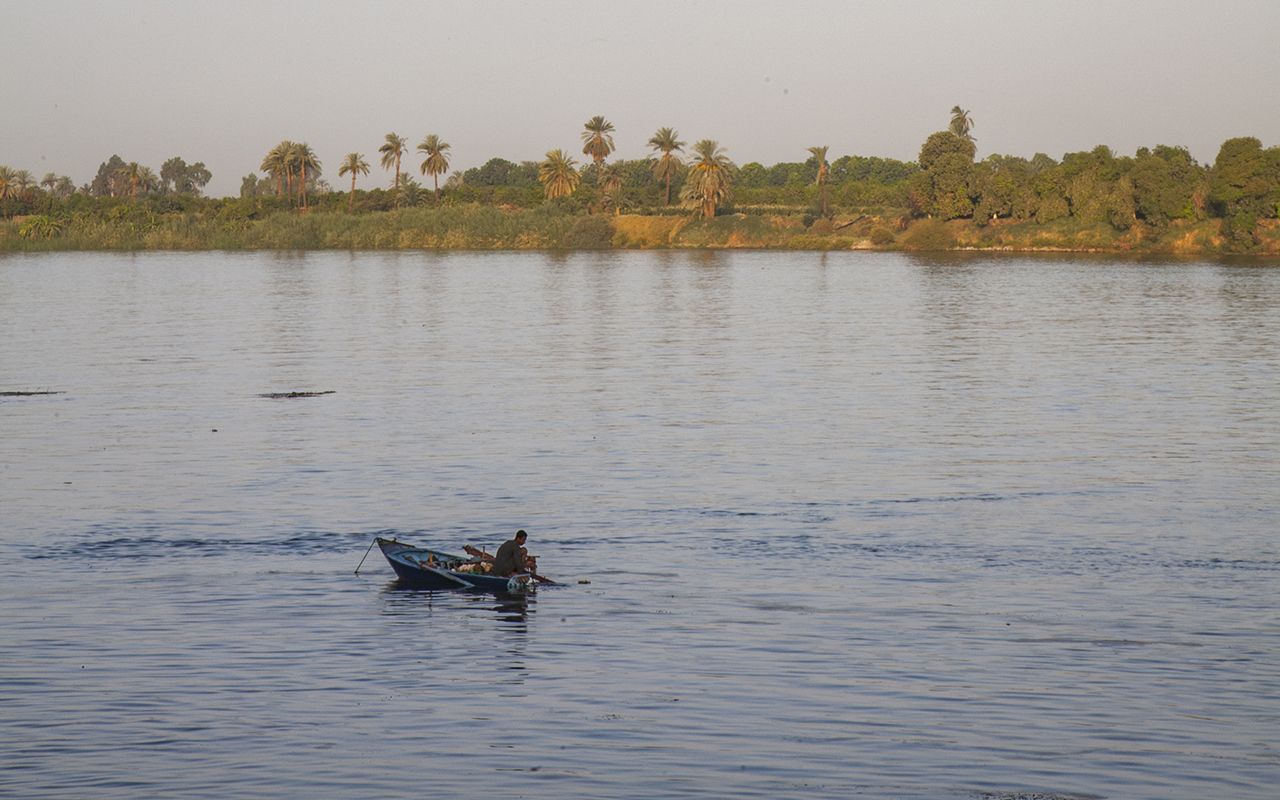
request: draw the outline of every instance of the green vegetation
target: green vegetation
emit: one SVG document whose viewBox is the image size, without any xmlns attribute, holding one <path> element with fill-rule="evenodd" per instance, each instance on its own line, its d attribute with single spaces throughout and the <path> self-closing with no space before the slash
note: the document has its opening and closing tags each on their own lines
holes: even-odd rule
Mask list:
<svg viewBox="0 0 1280 800">
<path fill-rule="evenodd" d="M 702 138 L 689 151 L 673 127 L 660 127 L 647 142 L 648 158 L 616 158 L 615 126 L 601 115 L 590 118 L 580 133 L 584 165 L 557 147 L 539 162 L 492 158 L 480 166 L 449 174 L 451 145 L 430 133 L 417 146 L 428 188 L 400 169 L 409 140 L 390 132 L 378 150 L 382 167 L 393 172 L 390 189 L 357 190 L 356 179 L 371 170 L 362 153 L 348 153 L 336 172 L 352 184 L 336 192 L 323 178 L 320 158 L 306 142 L 282 141 L 266 153 L 257 172 L 243 177 L 239 198 L 205 198 L 201 192 L 213 177 L 203 163 L 170 157 L 158 172 L 112 154 L 89 183 L 77 188 L 69 177 L 48 173 L 38 182 L 29 171 L 0 165 L 0 250 L 163 249 L 747 247 L 920 249 L 1103 250 L 1198 253 L 1280 253 L 1280 150 L 1248 136 L 1225 141 L 1212 165 L 1198 164 L 1183 147 L 1159 145 L 1120 157 L 1104 146 L 1055 159 L 1040 152 L 1031 158 L 993 154 L 978 161 L 972 113 L 955 105 L 946 128 L 927 137 L 914 163 L 852 154 L 828 160 L 828 146 L 809 146 L 805 161 L 736 165 L 718 141 Z"/>
</svg>

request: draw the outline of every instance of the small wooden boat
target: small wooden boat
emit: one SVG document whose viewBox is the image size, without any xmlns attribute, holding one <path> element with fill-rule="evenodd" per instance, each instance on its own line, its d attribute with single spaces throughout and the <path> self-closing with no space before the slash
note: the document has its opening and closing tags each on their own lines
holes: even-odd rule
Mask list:
<svg viewBox="0 0 1280 800">
<path fill-rule="evenodd" d="M 472 589 L 493 592 L 520 592 L 532 590 L 536 585 L 535 581 L 553 582 L 532 573 L 520 573 L 509 576 L 493 576 L 484 571 L 487 565 L 480 556 L 460 556 L 429 548 L 417 547 L 391 539 L 378 537 L 374 540 L 401 581 L 418 588 L 431 589 Z"/>
</svg>

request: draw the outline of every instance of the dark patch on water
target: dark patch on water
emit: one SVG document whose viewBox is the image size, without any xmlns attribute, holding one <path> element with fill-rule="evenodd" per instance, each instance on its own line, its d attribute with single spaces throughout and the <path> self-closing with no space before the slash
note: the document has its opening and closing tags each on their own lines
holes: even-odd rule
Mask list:
<svg viewBox="0 0 1280 800">
<path fill-rule="evenodd" d="M 1120 494 L 1133 491 L 1142 487 L 1127 486 L 1082 489 L 1034 490 L 1007 492 L 977 492 L 969 494 L 958 494 L 860 499 L 856 500 L 814 500 L 776 506 L 771 511 L 747 508 L 692 508 L 688 507 L 641 509 L 631 509 L 630 513 L 666 516 L 670 515 L 706 518 L 755 519 L 787 519 L 806 524 L 819 524 L 834 521 L 835 517 L 826 510 L 837 509 L 858 511 L 869 516 L 899 516 L 905 513 L 898 507 L 977 503 L 982 504 L 1053 498 L 1094 497 Z"/>
<path fill-rule="evenodd" d="M 1034 792 L 997 792 L 983 791 L 976 796 L 982 800 L 1103 800 L 1102 796 L 1089 794 L 1069 794 Z"/>
<path fill-rule="evenodd" d="M 237 555 L 271 556 L 276 555 L 311 555 L 352 550 L 353 542 L 373 538 L 369 533 L 310 531 L 283 537 L 261 539 L 221 537 L 167 536 L 162 533 L 110 536 L 63 544 L 26 545 L 26 557 L 32 559 L 75 559 L 142 560 L 173 558 L 209 558 Z M 395 532 L 380 532 L 374 535 L 387 535 Z"/>
<path fill-rule="evenodd" d="M 297 391 L 274 393 L 263 393 L 258 396 L 269 399 L 283 399 L 306 398 L 316 397 L 336 393 L 336 390 L 324 390 L 322 391 Z"/>
<path fill-rule="evenodd" d="M 1216 570 L 1220 569 L 1225 570 L 1280 571 L 1280 561 L 1270 560 L 1230 559 L 1211 558 L 1207 559 L 1191 559 L 1164 563 L 1163 566 L 1191 569 Z"/>
</svg>

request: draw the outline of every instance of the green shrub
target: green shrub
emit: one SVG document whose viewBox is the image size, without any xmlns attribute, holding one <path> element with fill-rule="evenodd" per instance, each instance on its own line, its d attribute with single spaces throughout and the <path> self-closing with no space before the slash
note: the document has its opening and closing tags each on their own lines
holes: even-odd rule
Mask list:
<svg viewBox="0 0 1280 800">
<path fill-rule="evenodd" d="M 902 240 L 903 246 L 910 250 L 931 251 L 947 250 L 954 247 L 956 243 L 955 237 L 945 223 L 939 220 L 922 220 L 910 226 L 904 235 Z"/>
<path fill-rule="evenodd" d="M 596 215 L 577 218 L 563 239 L 563 246 L 572 249 L 606 249 L 612 246 L 614 229 L 607 217 Z"/>
<path fill-rule="evenodd" d="M 879 247 L 889 246 L 894 243 L 896 238 L 893 232 L 885 226 L 879 225 L 872 229 L 869 236 L 871 243 Z"/>
</svg>

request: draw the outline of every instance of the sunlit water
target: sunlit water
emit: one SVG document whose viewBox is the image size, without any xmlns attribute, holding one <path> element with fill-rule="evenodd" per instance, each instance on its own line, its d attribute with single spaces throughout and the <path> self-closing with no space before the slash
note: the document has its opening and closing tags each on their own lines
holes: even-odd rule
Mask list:
<svg viewBox="0 0 1280 800">
<path fill-rule="evenodd" d="M 402 797 L 974 797 L 1275 798 L 1280 771 L 1280 270 L 1271 265 L 783 253 L 329 254 L 67 254 L 0 258 L 0 390 L 62 393 L 0 399 L 0 796 L 53 798 Z M 443 547 L 496 546 L 517 526 L 528 529 L 543 572 L 565 583 L 525 600 L 402 590 L 377 550 L 352 574 L 376 533 Z M 261 395 L 294 391 L 333 393 L 286 400 Z"/>
</svg>

